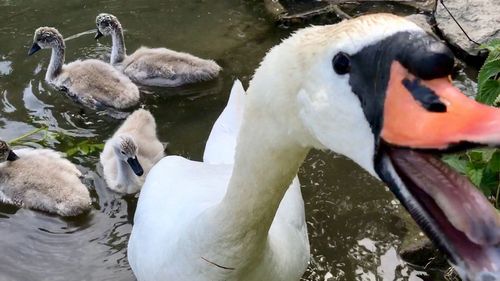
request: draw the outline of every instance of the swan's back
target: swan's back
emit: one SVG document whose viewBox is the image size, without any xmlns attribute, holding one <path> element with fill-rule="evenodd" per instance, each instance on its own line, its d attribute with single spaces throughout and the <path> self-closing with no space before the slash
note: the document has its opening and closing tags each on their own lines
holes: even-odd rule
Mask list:
<svg viewBox="0 0 500 281">
<path fill-rule="evenodd" d="M 62 158 L 60 154 L 52 150 L 46 149 L 26 149 L 21 149 L 14 151 L 20 158 L 14 161 L 8 161 L 0 164 L 0 200 L 6 203 L 13 204 L 17 206 L 35 209 L 58 214 L 62 216 L 72 216 L 77 215 L 89 210 L 91 207 L 91 200 L 88 189 L 81 182 L 79 178 L 81 175 L 80 171 L 67 159 Z"/>
<path fill-rule="evenodd" d="M 139 100 L 139 91 L 136 85 L 131 82 L 127 77 L 108 64 L 98 60 L 92 59 L 87 60 L 78 60 L 63 66 L 62 71 L 53 82 L 55 86 L 65 88 L 69 94 L 83 103 L 98 106 L 110 106 L 120 109 L 127 108 L 136 104 Z"/>
<path fill-rule="evenodd" d="M 185 84 L 209 80 L 215 78 L 221 69 L 219 65 L 212 60 L 202 59 L 187 53 L 178 52 L 164 48 L 152 48 L 141 47 L 132 54 L 126 57 L 120 67 L 124 73 L 137 83 L 153 86 L 179 86 Z"/>
<path fill-rule="evenodd" d="M 237 136 L 242 122 L 245 97 L 245 91 L 240 81 L 236 80 L 232 87 L 228 102 L 225 108 L 214 124 L 206 144 L 203 157 L 203 161 L 207 163 L 217 164 L 221 163 L 230 164 L 234 163 L 234 156 Z"/>
</svg>

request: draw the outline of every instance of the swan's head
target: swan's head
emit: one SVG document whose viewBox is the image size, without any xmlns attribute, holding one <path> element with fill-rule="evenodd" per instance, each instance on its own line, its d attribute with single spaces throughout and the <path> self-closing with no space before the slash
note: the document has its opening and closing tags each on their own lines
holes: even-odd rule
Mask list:
<svg viewBox="0 0 500 281">
<path fill-rule="evenodd" d="M 65 46 L 64 41 L 62 36 L 56 28 L 50 27 L 41 27 L 37 29 L 36 28 L 33 40 L 33 44 L 31 48 L 28 53 L 29 56 L 33 54 L 41 49 L 52 48 L 64 48 Z"/>
<path fill-rule="evenodd" d="M 469 181 L 442 163 L 434 154 L 457 150 L 473 144 L 498 146 L 500 142 L 500 110 L 480 104 L 465 96 L 451 84 L 450 77 L 455 58 L 447 47 L 412 23 L 402 18 L 385 14 L 364 16 L 334 25 L 312 27 L 301 30 L 270 51 L 255 74 L 247 92 L 250 104 L 245 110 L 269 115 L 280 125 L 276 127 L 302 146 L 328 149 L 346 156 L 386 183 L 420 226 L 449 257 L 465 280 L 500 280 L 500 215 L 479 191 L 472 186 Z"/>
<path fill-rule="evenodd" d="M 134 173 L 138 176 L 142 176 L 144 172 L 142 167 L 137 158 L 138 147 L 132 137 L 124 134 L 114 138 L 113 145 L 114 150 L 116 155 L 120 160 L 128 163 Z"/>
<path fill-rule="evenodd" d="M 13 161 L 19 159 L 19 157 L 13 152 L 5 141 L 1 140 L 0 141 L 0 163 L 7 161 Z"/>
<path fill-rule="evenodd" d="M 118 27 L 121 27 L 120 23 L 117 18 L 113 15 L 105 13 L 100 13 L 96 18 L 96 24 L 97 28 L 96 32 L 95 39 L 97 39 L 103 36 L 108 36 L 112 34 Z"/>
</svg>

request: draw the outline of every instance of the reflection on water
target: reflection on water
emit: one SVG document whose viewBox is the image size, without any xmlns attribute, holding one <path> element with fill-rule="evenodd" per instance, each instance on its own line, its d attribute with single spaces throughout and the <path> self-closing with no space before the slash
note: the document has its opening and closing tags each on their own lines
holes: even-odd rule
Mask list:
<svg viewBox="0 0 500 281">
<path fill-rule="evenodd" d="M 0 76 L 5 75 L 7 75 L 11 73 L 12 71 L 11 64 L 13 63 L 9 61 L 0 61 Z"/>
<path fill-rule="evenodd" d="M 94 211 L 87 215 L 69 219 L 65 219 L 39 212 L 5 206 L 1 208 L 0 230 L 2 239 L 1 246 L 3 255 L 1 259 L 0 272 L 0 280 L 133 280 L 133 276 L 130 271 L 126 259 L 125 250 L 131 227 L 128 218 L 127 202 L 112 194 L 108 193 L 100 176 L 83 167 L 79 167 L 86 175 L 85 184 L 90 187 L 93 198 Z M 96 197 L 100 198 L 98 203 Z"/>
<path fill-rule="evenodd" d="M 84 140 L 94 143 L 102 143 L 110 137 L 121 121 L 108 112 L 97 112 L 77 105 L 62 93 L 53 90 L 43 80 L 51 52 L 41 52 L 27 58 L 34 30 L 40 26 L 56 26 L 67 39 L 66 62 L 87 58 L 109 59 L 111 41 L 106 39 L 96 42 L 90 30 L 94 28 L 95 16 L 102 11 L 115 14 L 124 25 L 127 48 L 132 51 L 142 45 L 152 47 L 163 46 L 192 53 L 201 57 L 215 59 L 224 69 L 220 78 L 214 81 L 173 89 L 141 88 L 142 96 L 140 106 L 150 110 L 157 120 L 159 137 L 163 142 L 169 142 L 169 153 L 200 160 L 210 128 L 225 104 L 233 80 L 238 77 L 246 84 L 265 52 L 292 31 L 277 28 L 265 18 L 261 1 L 227 0 L 207 1 L 159 0 L 147 1 L 91 1 L 59 0 L 50 2 L 19 0 L 14 1 L 0 0 L 0 138 L 8 140 L 43 126 L 48 127 L 53 136 L 42 143 L 46 146 L 63 152 Z M 312 253 L 311 264 L 302 280 L 419 280 L 418 272 L 404 264 L 397 255 L 398 242 L 407 229 L 395 213 L 399 205 L 390 203 L 393 198 L 382 186 L 350 161 L 330 154 L 312 152 L 300 172 L 306 206 Z M 64 219 L 43 213 L 0 205 L 0 280 L 135 280 L 126 260 L 126 247 L 136 202 L 135 197 L 123 197 L 108 190 L 104 182 L 97 152 L 89 155 L 75 154 L 69 158 L 85 173 L 84 183 L 90 188 L 93 201 L 93 210 L 87 215 L 70 219 Z M 40 133 L 32 136 L 29 145 L 37 147 L 36 140 L 44 135 Z"/>
<path fill-rule="evenodd" d="M 349 160 L 335 155 L 316 152 L 311 152 L 301 169 L 303 189 L 312 255 L 311 265 L 305 275 L 304 280 L 419 280 L 416 276 L 424 274 L 409 267 L 397 257 L 396 250 L 400 243 L 400 238 L 407 231 L 400 217 L 395 215 L 400 207 L 380 183 L 365 172 L 359 170 L 357 166 Z M 385 279 L 392 276 L 396 278 Z"/>
</svg>

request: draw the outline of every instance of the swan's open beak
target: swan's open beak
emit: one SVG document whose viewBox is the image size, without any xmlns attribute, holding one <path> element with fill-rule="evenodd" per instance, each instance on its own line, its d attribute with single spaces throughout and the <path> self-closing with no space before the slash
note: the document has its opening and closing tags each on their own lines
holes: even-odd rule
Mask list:
<svg viewBox="0 0 500 281">
<path fill-rule="evenodd" d="M 451 85 L 449 79 L 443 78 L 425 81 L 420 81 L 412 75 L 398 62 L 394 62 L 391 68 L 391 72 L 384 110 L 384 120 L 382 138 L 389 143 L 401 146 L 415 148 L 445 149 L 454 144 L 465 142 L 496 145 L 500 144 L 500 110 L 474 101 L 463 94 L 456 88 Z"/>
<path fill-rule="evenodd" d="M 8 155 L 7 158 L 8 161 L 14 161 L 20 158 L 11 150 L 10 150 Z"/>
<path fill-rule="evenodd" d="M 98 28 L 96 31 L 95 37 L 95 41 L 96 40 L 102 37 L 103 35 L 99 30 Z"/>
<path fill-rule="evenodd" d="M 33 44 L 28 53 L 28 56 L 30 56 L 41 49 L 41 48 L 37 43 L 33 43 Z"/>
<path fill-rule="evenodd" d="M 137 158 L 138 157 L 133 157 L 135 158 L 129 158 L 128 157 L 127 162 L 130 166 L 134 173 L 138 176 L 142 176 L 144 172 L 142 167 Z"/>
<path fill-rule="evenodd" d="M 393 62 L 384 105 L 384 118 L 376 160 L 376 171 L 387 184 L 429 237 L 447 253 L 464 278 L 468 280 L 500 280 L 500 214 L 484 196 L 466 178 L 450 168 L 433 155 L 437 152 L 445 152 L 450 149 L 459 150 L 466 146 L 477 145 L 500 146 L 500 109 L 481 104 L 467 97 L 451 84 L 449 78 L 441 78 L 430 80 L 421 80 L 411 74 L 398 62 Z"/>
</svg>

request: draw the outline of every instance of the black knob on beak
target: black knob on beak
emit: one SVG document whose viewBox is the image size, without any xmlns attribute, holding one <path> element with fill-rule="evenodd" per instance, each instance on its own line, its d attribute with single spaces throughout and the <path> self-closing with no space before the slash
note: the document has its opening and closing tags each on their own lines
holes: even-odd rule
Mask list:
<svg viewBox="0 0 500 281">
<path fill-rule="evenodd" d="M 450 49 L 443 43 L 428 35 L 423 36 L 416 36 L 410 39 L 412 42 L 404 47 L 398 55 L 397 59 L 413 74 L 424 80 L 428 80 L 445 77 L 451 74 L 454 66 L 454 56 Z"/>
</svg>

